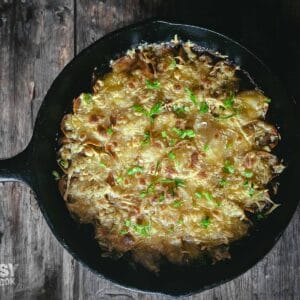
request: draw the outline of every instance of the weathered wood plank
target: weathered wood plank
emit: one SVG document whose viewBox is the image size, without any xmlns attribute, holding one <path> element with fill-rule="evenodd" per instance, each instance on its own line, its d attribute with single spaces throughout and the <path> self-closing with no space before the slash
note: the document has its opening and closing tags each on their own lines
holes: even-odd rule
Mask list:
<svg viewBox="0 0 300 300">
<path fill-rule="evenodd" d="M 61 69 L 73 56 L 73 0 L 46 1 L 32 0 L 12 1 L 0 1 L 0 137 L 0 158 L 12 156 L 21 151 L 29 141 L 37 111 L 45 94 L 51 83 Z M 61 288 L 72 280 L 72 260 L 70 256 L 64 254 L 63 250 L 50 231 L 29 188 L 24 185 L 16 183 L 0 184 L 0 229 L 2 236 L 0 243 L 0 263 L 13 263 L 18 265 L 15 274 L 15 286 L 0 287 L 0 299 L 39 299 L 70 298 L 70 290 Z M 67 268 L 66 274 L 70 274 L 67 278 L 61 276 Z"/>
</svg>

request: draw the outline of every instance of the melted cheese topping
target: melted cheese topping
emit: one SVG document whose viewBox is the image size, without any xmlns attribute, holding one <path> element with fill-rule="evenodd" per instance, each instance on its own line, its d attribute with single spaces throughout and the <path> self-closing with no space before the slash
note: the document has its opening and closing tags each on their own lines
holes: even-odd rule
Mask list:
<svg viewBox="0 0 300 300">
<path fill-rule="evenodd" d="M 195 45 L 176 41 L 168 44 L 150 45 L 131 50 L 128 54 L 112 63 L 112 71 L 96 81 L 93 94 L 81 94 L 74 102 L 73 113 L 65 116 L 62 122 L 63 136 L 59 153 L 59 163 L 65 174 L 60 181 L 60 188 L 70 212 L 82 223 L 94 223 L 97 240 L 106 251 L 121 254 L 130 251 L 136 261 L 153 271 L 159 271 L 159 257 L 164 256 L 171 262 L 180 264 L 192 261 L 207 253 L 217 260 L 229 257 L 223 246 L 246 235 L 250 225 L 249 213 L 261 212 L 266 213 L 274 208 L 265 185 L 284 168 L 270 152 L 280 138 L 276 129 L 263 121 L 270 101 L 259 90 L 239 91 L 237 69 L 225 59 L 203 52 L 196 51 Z"/>
</svg>

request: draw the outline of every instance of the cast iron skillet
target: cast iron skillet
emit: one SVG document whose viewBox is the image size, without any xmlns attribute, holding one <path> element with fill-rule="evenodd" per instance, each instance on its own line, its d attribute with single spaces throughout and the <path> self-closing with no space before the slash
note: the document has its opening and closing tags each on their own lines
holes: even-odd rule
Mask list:
<svg viewBox="0 0 300 300">
<path fill-rule="evenodd" d="M 264 257 L 277 241 L 290 220 L 296 208 L 300 190 L 296 180 L 300 160 L 297 156 L 299 141 L 299 130 L 295 121 L 295 105 L 287 95 L 282 86 L 263 63 L 249 51 L 234 41 L 218 33 L 202 28 L 188 25 L 176 24 L 160 21 L 148 21 L 113 32 L 102 38 L 83 51 L 68 64 L 53 83 L 47 94 L 38 114 L 32 139 L 27 148 L 21 153 L 10 159 L 0 161 L 0 181 L 24 181 L 34 190 L 40 207 L 52 231 L 62 245 L 77 259 L 97 274 L 130 289 L 176 295 L 190 294 L 210 288 L 232 279 L 246 271 Z M 101 250 L 94 238 L 92 226 L 86 225 L 79 225 L 71 218 L 59 193 L 57 185 L 51 174 L 52 170 L 57 169 L 56 156 L 57 135 L 62 117 L 66 112 L 70 111 L 72 100 L 82 92 L 90 90 L 93 71 L 96 66 L 101 74 L 108 72 L 108 62 L 140 42 L 154 42 L 169 41 L 176 34 L 184 40 L 191 40 L 202 46 L 229 56 L 231 60 L 249 72 L 257 84 L 272 100 L 268 119 L 279 126 L 282 139 L 276 150 L 278 156 L 283 158 L 288 167 L 280 177 L 280 189 L 275 201 L 283 204 L 261 223 L 259 229 L 253 231 L 251 235 L 231 246 L 232 259 L 212 266 L 200 264 L 195 264 L 188 267 L 178 267 L 165 263 L 158 277 L 139 266 L 133 267 L 126 257 L 119 260 L 100 257 Z"/>
</svg>

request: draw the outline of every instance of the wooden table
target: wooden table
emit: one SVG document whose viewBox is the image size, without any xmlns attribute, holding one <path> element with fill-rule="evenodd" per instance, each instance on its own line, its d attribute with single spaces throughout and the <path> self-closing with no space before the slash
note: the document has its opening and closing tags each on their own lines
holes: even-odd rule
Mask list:
<svg viewBox="0 0 300 300">
<path fill-rule="evenodd" d="M 279 0 L 239 2 L 218 1 L 118 0 L 0 0 L 0 157 L 5 158 L 16 154 L 25 148 L 31 137 L 37 111 L 51 83 L 64 66 L 81 50 L 105 34 L 122 26 L 154 16 L 176 19 L 181 22 L 198 24 L 229 35 L 247 46 L 260 56 L 285 83 L 295 102 L 300 95 L 299 74 L 300 64 L 297 56 L 300 49 L 299 37 L 300 31 L 300 0 Z M 168 299 L 163 297 L 131 292 L 99 278 L 74 260 L 62 247 L 50 231 L 29 188 L 21 183 L 0 183 L 0 263 L 10 263 L 17 264 L 15 275 L 15 286 L 0 287 L 0 299 L 132 299 Z M 300 237 L 300 213 L 299 208 L 286 232 L 274 248 L 262 261 L 249 271 L 233 281 L 197 295 L 190 299 L 300 299 Z"/>
</svg>

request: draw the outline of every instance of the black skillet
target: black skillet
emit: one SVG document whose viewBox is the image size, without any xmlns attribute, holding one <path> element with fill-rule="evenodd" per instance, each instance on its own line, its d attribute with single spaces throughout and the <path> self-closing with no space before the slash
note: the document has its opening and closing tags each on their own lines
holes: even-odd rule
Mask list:
<svg viewBox="0 0 300 300">
<path fill-rule="evenodd" d="M 174 295 L 190 294 L 214 287 L 243 273 L 262 259 L 278 240 L 294 213 L 298 202 L 299 190 L 297 175 L 300 160 L 297 155 L 299 143 L 299 132 L 295 118 L 295 105 L 287 95 L 282 86 L 263 63 L 243 46 L 220 34 L 200 27 L 156 21 L 148 21 L 136 25 L 130 26 L 107 35 L 96 42 L 83 51 L 68 64 L 55 80 L 47 94 L 38 114 L 32 139 L 27 148 L 21 153 L 10 159 L 0 161 L 0 181 L 24 181 L 33 189 L 40 207 L 52 231 L 59 241 L 76 259 L 84 264 L 95 273 L 127 288 Z M 239 65 L 250 74 L 256 83 L 272 100 L 268 119 L 279 126 L 282 139 L 275 153 L 283 159 L 288 167 L 279 178 L 280 183 L 279 192 L 273 199 L 282 205 L 271 214 L 251 235 L 232 245 L 231 250 L 232 259 L 211 266 L 199 263 L 186 267 L 178 267 L 165 263 L 158 277 L 139 266 L 134 267 L 126 257 L 116 260 L 100 257 L 101 250 L 94 239 L 92 226 L 86 225 L 79 225 L 71 218 L 59 193 L 56 183 L 50 173 L 57 168 L 56 159 L 57 135 L 61 120 L 64 114 L 71 109 L 72 99 L 82 92 L 90 90 L 93 71 L 96 66 L 100 74 L 107 73 L 109 61 L 116 58 L 130 48 L 142 42 L 159 42 L 171 40 L 176 33 L 183 40 L 191 40 L 202 46 L 229 56 L 230 60 Z"/>
</svg>

